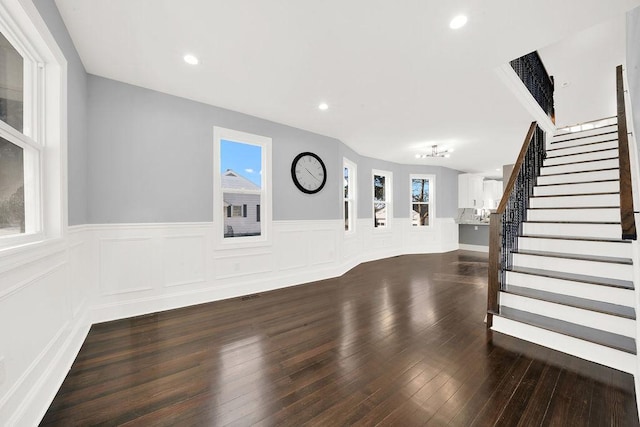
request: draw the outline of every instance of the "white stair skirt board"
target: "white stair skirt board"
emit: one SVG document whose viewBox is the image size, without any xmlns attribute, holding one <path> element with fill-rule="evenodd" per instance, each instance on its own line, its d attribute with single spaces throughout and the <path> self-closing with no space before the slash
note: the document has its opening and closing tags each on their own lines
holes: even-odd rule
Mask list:
<svg viewBox="0 0 640 427">
<path fill-rule="evenodd" d="M 576 274 L 587 274 L 592 276 L 622 280 L 633 281 L 633 266 L 630 264 L 622 264 L 607 262 L 580 260 L 547 256 L 532 255 L 519 253 L 513 253 L 513 263 L 514 267 L 520 267 L 540 269 Z"/>
<path fill-rule="evenodd" d="M 597 194 L 570 196 L 534 197 L 530 199 L 530 208 L 563 208 L 586 207 L 614 207 L 619 206 L 620 200 L 619 194 L 614 193 L 610 194 Z"/>
<path fill-rule="evenodd" d="M 632 245 L 624 242 L 592 241 L 549 238 L 518 237 L 518 248 L 521 250 L 530 250 L 548 252 L 554 252 L 581 255 L 591 255 L 595 256 L 604 255 L 612 257 L 625 258 L 632 259 Z"/>
<path fill-rule="evenodd" d="M 560 156 L 605 150 L 606 149 L 618 149 L 618 143 L 617 139 L 613 139 L 601 142 L 582 142 L 578 145 L 563 148 L 555 147 L 555 145 L 547 146 L 547 159 L 554 158 Z"/>
<path fill-rule="evenodd" d="M 619 170 L 617 165 L 614 169 L 603 170 L 599 171 L 582 172 L 569 174 L 543 176 L 539 176 L 537 179 L 537 185 L 543 185 L 563 183 L 568 183 L 587 182 L 603 180 L 619 179 Z"/>
<path fill-rule="evenodd" d="M 637 364 L 635 355 L 579 339 L 515 321 L 498 316 L 494 316 L 492 330 L 547 347 L 587 360 L 607 366 L 632 374 L 636 373 Z"/>
<path fill-rule="evenodd" d="M 560 184 L 545 186 L 538 186 L 534 187 L 534 196 L 555 195 L 568 195 L 581 194 L 604 193 L 609 193 L 614 192 L 619 193 L 619 181 L 609 181 L 585 183 Z"/>
<path fill-rule="evenodd" d="M 621 226 L 618 224 L 596 224 L 564 223 L 547 223 L 525 222 L 523 225 L 523 235 L 564 236 L 579 236 L 589 238 L 621 239 Z"/>
<path fill-rule="evenodd" d="M 567 163 L 580 162 L 609 158 L 618 157 L 618 148 L 604 151 L 600 151 L 567 155 L 568 156 L 554 157 L 549 157 L 543 161 L 543 166 L 551 166 L 563 164 Z"/>
<path fill-rule="evenodd" d="M 620 209 L 617 207 L 611 207 L 609 208 L 575 209 L 561 209 L 529 209 L 527 212 L 527 220 L 532 221 L 574 221 L 578 217 L 583 221 L 592 222 L 620 222 Z"/>
<path fill-rule="evenodd" d="M 634 308 L 635 292 L 633 289 L 626 289 L 580 282 L 521 273 L 511 271 L 507 271 L 505 281 L 509 285 L 565 295 L 629 307 Z"/>
<path fill-rule="evenodd" d="M 580 163 L 574 163 L 566 165 L 550 166 L 541 167 L 540 175 L 561 174 L 573 172 L 590 171 L 605 169 L 615 168 L 619 167 L 619 162 L 617 158 L 613 159 L 609 159 Z"/>
<path fill-rule="evenodd" d="M 574 307 L 503 292 L 500 292 L 500 306 L 510 307 L 514 309 L 552 318 L 559 320 L 632 338 L 635 338 L 636 332 L 635 320 L 589 310 Z"/>
</svg>

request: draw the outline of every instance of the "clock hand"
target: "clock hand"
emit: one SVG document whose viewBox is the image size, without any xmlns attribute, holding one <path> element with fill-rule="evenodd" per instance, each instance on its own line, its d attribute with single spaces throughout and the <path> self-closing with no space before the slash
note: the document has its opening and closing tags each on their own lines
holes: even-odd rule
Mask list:
<svg viewBox="0 0 640 427">
<path fill-rule="evenodd" d="M 317 177 L 310 172 L 306 166 L 304 167 L 307 172 L 315 179 L 317 180 L 315 181 L 320 181 Z"/>
</svg>

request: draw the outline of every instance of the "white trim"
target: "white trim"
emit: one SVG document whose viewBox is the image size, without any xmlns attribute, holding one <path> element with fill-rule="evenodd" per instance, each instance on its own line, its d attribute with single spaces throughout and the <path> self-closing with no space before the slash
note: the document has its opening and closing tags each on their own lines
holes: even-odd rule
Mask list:
<svg viewBox="0 0 640 427">
<path fill-rule="evenodd" d="M 260 246 L 267 246 L 272 244 L 271 230 L 272 210 L 272 138 L 215 126 L 213 128 L 214 149 L 213 170 L 214 181 L 213 210 L 215 245 L 216 250 L 227 248 L 242 248 Z M 261 207 L 260 220 L 261 232 L 260 236 L 252 236 L 228 238 L 224 238 L 224 222 L 223 209 L 224 205 L 221 175 L 220 152 L 222 139 L 261 147 L 262 151 L 261 177 L 262 181 L 260 207 Z M 233 192 L 243 192 L 234 190 Z"/>
<path fill-rule="evenodd" d="M 425 204 L 424 202 L 413 202 L 413 179 L 428 180 L 429 182 L 429 203 L 428 201 L 429 209 L 428 215 L 429 217 L 429 224 L 425 226 L 414 226 L 411 217 L 408 219 L 410 219 L 413 231 L 433 227 L 434 225 L 436 208 L 435 210 L 436 196 L 436 174 L 410 174 L 409 179 L 409 187 L 410 191 L 409 200 L 409 214 L 412 215 L 414 203 Z"/>
<path fill-rule="evenodd" d="M 343 169 L 342 167 L 343 174 L 345 168 L 349 170 L 349 196 L 346 200 L 344 197 L 344 187 L 341 187 L 341 198 L 340 202 L 342 206 L 342 217 L 345 218 L 345 212 L 344 205 L 348 200 L 350 209 L 349 224 L 349 230 L 345 230 L 345 236 L 350 237 L 354 236 L 356 232 L 357 216 L 357 164 L 344 157 L 343 158 Z M 344 179 L 343 175 L 341 178 Z"/>
<path fill-rule="evenodd" d="M 372 227 L 377 232 L 381 232 L 390 231 L 391 225 L 393 221 L 393 172 L 380 170 L 376 169 L 372 169 L 371 176 L 371 190 L 372 188 L 371 199 L 372 219 L 375 225 L 375 182 L 375 176 L 380 176 L 385 178 L 385 184 L 384 188 L 385 192 L 385 198 L 383 202 L 385 205 L 386 213 L 385 226 Z"/>
<path fill-rule="evenodd" d="M 25 219 L 30 221 L 26 228 L 33 233 L 1 240 L 0 246 L 11 249 L 16 246 L 59 237 L 65 235 L 67 220 L 67 187 L 66 182 L 67 156 L 67 65 L 66 60 L 35 6 L 30 0 L 0 0 L 1 27 L 10 42 L 16 43 L 16 47 L 25 60 L 24 94 L 25 98 L 25 133 L 17 137 L 24 149 L 30 151 L 25 157 L 32 159 L 26 162 L 25 176 L 25 206 L 30 209 Z M 4 135 L 16 135 L 4 127 L 0 127 Z M 26 187 L 31 179 L 30 189 Z M 9 141 L 15 143 L 14 137 Z"/>
<path fill-rule="evenodd" d="M 464 250 L 489 253 L 489 246 L 480 245 L 460 244 L 459 243 L 459 248 L 460 250 Z"/>
<path fill-rule="evenodd" d="M 502 65 L 495 69 L 497 75 L 510 90 L 533 117 L 541 128 L 550 135 L 554 135 L 557 130 L 555 125 L 542 109 L 526 87 L 522 82 L 520 78 L 509 63 Z"/>
</svg>

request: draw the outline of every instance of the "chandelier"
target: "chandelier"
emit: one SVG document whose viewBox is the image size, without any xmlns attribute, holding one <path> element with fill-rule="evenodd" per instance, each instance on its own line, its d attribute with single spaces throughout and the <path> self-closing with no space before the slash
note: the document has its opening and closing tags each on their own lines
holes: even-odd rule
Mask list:
<svg viewBox="0 0 640 427">
<path fill-rule="evenodd" d="M 454 150 L 450 148 L 449 149 L 439 150 L 437 145 L 432 145 L 431 149 L 431 153 L 427 154 L 416 154 L 415 157 L 418 158 L 439 157 L 449 158 L 450 156 L 450 152 L 451 154 Z"/>
</svg>

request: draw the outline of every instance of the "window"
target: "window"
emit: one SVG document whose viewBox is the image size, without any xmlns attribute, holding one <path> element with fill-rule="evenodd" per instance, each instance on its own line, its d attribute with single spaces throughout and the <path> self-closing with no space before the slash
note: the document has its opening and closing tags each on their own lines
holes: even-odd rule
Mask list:
<svg viewBox="0 0 640 427">
<path fill-rule="evenodd" d="M 214 221 L 218 224 L 217 236 L 221 237 L 220 241 L 246 244 L 268 242 L 268 222 L 260 219 L 270 218 L 270 212 L 266 207 L 270 206 L 270 175 L 271 139 L 264 137 L 222 128 L 214 127 L 214 143 L 217 160 L 214 166 L 215 176 L 219 178 L 214 181 L 214 203 L 216 207 L 214 211 Z"/>
<path fill-rule="evenodd" d="M 0 248 L 6 248 L 61 235 L 64 224 L 65 194 L 63 182 L 63 124 L 66 120 L 66 96 L 61 95 L 66 88 L 66 67 L 59 65 L 66 63 L 62 54 L 44 25 L 33 10 L 23 7 L 17 2 L 7 2 L 0 0 L 0 124 Z M 31 12 L 36 19 L 30 19 Z"/>
<path fill-rule="evenodd" d="M 392 172 L 380 171 L 373 170 L 373 206 L 374 228 L 384 228 L 388 227 L 392 216 Z"/>
<path fill-rule="evenodd" d="M 343 207 L 344 229 L 347 233 L 355 231 L 356 207 L 356 165 L 345 158 L 343 161 L 343 196 L 344 200 Z"/>
<path fill-rule="evenodd" d="M 433 225 L 433 216 L 434 196 L 435 192 L 434 189 L 435 175 L 410 175 L 410 190 L 411 194 L 410 205 L 411 208 L 410 213 L 412 226 L 417 227 L 427 227 Z"/>
</svg>

